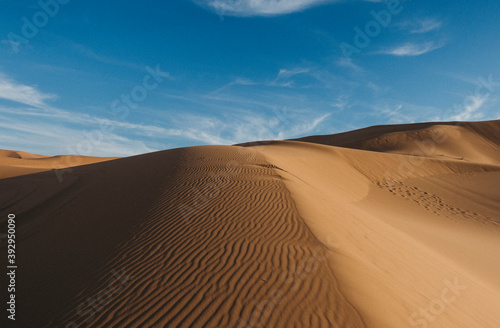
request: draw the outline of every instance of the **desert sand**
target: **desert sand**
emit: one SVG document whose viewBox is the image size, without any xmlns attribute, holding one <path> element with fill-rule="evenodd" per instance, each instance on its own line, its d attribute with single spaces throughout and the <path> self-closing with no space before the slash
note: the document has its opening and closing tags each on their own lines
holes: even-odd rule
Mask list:
<svg viewBox="0 0 500 328">
<path fill-rule="evenodd" d="M 15 324 L 2 315 L 0 327 L 395 327 L 500 327 L 500 125 L 500 121 L 461 123 L 434 123 L 380 126 L 340 134 L 281 141 L 259 142 L 230 146 L 203 146 L 169 150 L 126 158 L 47 157 L 12 151 L 0 151 L 0 203 L 1 249 L 5 249 L 7 214 L 16 214 L 17 279 L 16 286 L 17 309 Z M 8 285 L 3 273 L 2 287 Z"/>
<path fill-rule="evenodd" d="M 117 158 L 111 158 L 92 157 L 76 155 L 50 156 L 39 155 L 18 151 L 4 150 L 0 149 L 0 179 L 29 174 L 53 170 L 60 170 L 77 166 L 84 165 L 111 160 Z M 64 171 L 58 173 L 60 176 L 64 175 Z"/>
</svg>

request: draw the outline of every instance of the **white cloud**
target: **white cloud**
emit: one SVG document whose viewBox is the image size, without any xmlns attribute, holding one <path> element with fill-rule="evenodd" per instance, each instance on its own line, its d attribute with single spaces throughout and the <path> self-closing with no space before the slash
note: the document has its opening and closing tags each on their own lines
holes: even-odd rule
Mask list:
<svg viewBox="0 0 500 328">
<path fill-rule="evenodd" d="M 341 111 L 349 107 L 349 96 L 345 95 L 339 95 L 336 100 L 336 101 L 331 103 L 331 107 L 337 109 L 337 111 Z"/>
<path fill-rule="evenodd" d="M 422 44 L 408 43 L 392 48 L 386 49 L 377 53 L 380 54 L 384 54 L 396 56 L 419 56 L 433 51 L 439 49 L 444 45 L 438 45 L 433 42 L 427 42 Z"/>
<path fill-rule="evenodd" d="M 373 104 L 367 103 L 363 105 L 371 109 L 368 115 L 375 117 L 377 122 L 381 124 L 403 124 L 419 122 L 437 121 L 441 121 L 444 119 L 436 117 L 436 113 L 440 113 L 442 109 L 432 106 L 404 102 L 394 99 L 387 99 L 387 98 L 382 101 L 377 101 Z"/>
<path fill-rule="evenodd" d="M 192 0 L 196 3 L 204 7 L 207 7 L 219 14 L 231 16 L 273 16 L 287 14 L 304 10 L 311 7 L 334 2 L 338 2 L 338 0 L 204 0 Z"/>
<path fill-rule="evenodd" d="M 289 87 L 294 87 L 295 85 L 295 81 L 291 80 L 292 77 L 303 74 L 308 74 L 310 73 L 310 69 L 304 68 L 294 68 L 292 69 L 281 69 L 278 74 L 276 78 L 268 85 L 272 86 Z"/>
<path fill-rule="evenodd" d="M 127 156 L 154 151 L 150 144 L 155 144 L 154 148 L 166 149 L 175 139 L 187 144 L 202 144 L 227 145 L 260 140 L 278 140 L 305 136 L 313 132 L 331 114 L 313 113 L 309 110 L 300 111 L 284 109 L 258 114 L 248 110 L 239 110 L 216 117 L 188 114 L 178 114 L 173 117 L 169 114 L 169 127 L 133 123 L 95 117 L 81 113 L 74 113 L 59 109 L 35 110 L 31 108 L 18 108 L 0 107 L 0 130 L 16 139 L 4 144 L 6 148 L 50 155 L 63 154 L 77 154 L 89 156 Z M 101 130 L 101 123 L 113 129 Z"/>
<path fill-rule="evenodd" d="M 111 133 L 100 134 L 97 129 L 84 131 L 78 128 L 65 127 L 58 123 L 37 121 L 35 122 L 20 122 L 19 120 L 6 117 L 1 117 L 0 124 L 0 129 L 9 139 L 0 136 L 4 143 L 2 146 L 10 149 L 42 154 L 47 155 L 76 154 L 88 156 L 102 156 L 106 157 L 113 156 L 121 157 L 135 155 L 155 151 L 139 140 L 131 139 L 117 134 Z"/>
<path fill-rule="evenodd" d="M 442 26 L 442 22 L 438 20 L 431 18 L 426 18 L 428 19 L 424 19 L 412 22 L 408 22 L 403 24 L 403 27 L 413 34 L 423 34 L 440 29 Z"/>
<path fill-rule="evenodd" d="M 39 95 L 35 100 L 21 102 L 30 105 L 20 106 L 0 106 L 0 129 L 2 134 L 11 135 L 9 139 L 3 139 L 6 148 L 50 155 L 76 153 L 93 156 L 125 156 L 178 146 L 187 146 L 203 144 L 233 144 L 258 140 L 274 140 L 301 137 L 318 132 L 331 113 L 332 94 L 331 90 L 337 90 L 337 78 L 327 71 L 316 68 L 300 66 L 278 70 L 275 75 L 261 81 L 256 81 L 245 78 L 237 78 L 219 90 L 208 94 L 192 93 L 167 96 L 180 100 L 172 110 L 166 111 L 150 109 L 152 116 L 144 115 L 141 121 L 122 120 L 103 109 L 95 108 L 86 112 L 77 112 L 48 106 L 44 103 L 49 97 L 38 91 Z M 288 88 L 266 88 L 274 83 L 286 83 L 294 80 L 301 80 L 313 85 L 309 90 L 292 90 Z M 203 108 L 196 115 L 182 109 L 194 107 Z M 88 148 L 89 142 L 93 143 L 91 151 L 82 153 L 78 148 Z M 325 97 L 310 97 L 311 90 L 317 95 L 327 94 Z M 36 94 L 37 89 L 32 87 L 32 94 Z M 101 124 L 110 128 L 104 131 Z M 90 113 L 100 113 L 97 117 Z M 10 81 L 11 85 L 19 85 Z"/>
<path fill-rule="evenodd" d="M 341 57 L 336 63 L 339 67 L 348 68 L 354 71 L 359 73 L 365 71 L 361 67 L 353 63 L 352 59 L 350 58 Z"/>
<path fill-rule="evenodd" d="M 236 78 L 236 79 L 228 83 L 223 86 L 212 92 L 212 94 L 217 94 L 233 86 L 250 86 L 259 84 L 257 83 L 245 78 Z"/>
<path fill-rule="evenodd" d="M 221 145 L 228 145 L 255 141 L 268 140 L 280 140 L 306 136 L 314 132 L 317 127 L 331 115 L 330 113 L 326 114 L 321 114 L 317 113 L 312 115 L 308 112 L 301 113 L 285 111 L 284 113 L 276 112 L 272 115 L 247 112 L 241 111 L 232 115 L 228 115 L 219 118 L 200 115 L 186 115 L 180 116 L 175 119 L 175 124 L 176 128 L 166 129 L 164 136 L 171 137 L 177 137 L 193 141 L 204 144 Z M 197 122 L 196 126 L 193 126 L 192 122 Z"/>
<path fill-rule="evenodd" d="M 288 139 L 306 136 L 312 134 L 319 125 L 332 114 L 328 113 L 323 115 L 310 117 L 311 115 L 304 116 L 295 114 L 289 115 L 291 117 L 281 117 L 277 115 L 273 118 L 261 116 L 250 116 L 245 118 L 243 122 L 239 122 L 235 127 L 234 139 L 233 143 L 238 143 L 262 140 L 279 140 Z"/>
<path fill-rule="evenodd" d="M 101 118 L 82 113 L 65 111 L 65 110 L 53 108 L 40 110 L 41 109 L 25 108 L 18 108 L 0 107 L 0 112 L 4 114 L 8 114 L 27 117 L 36 117 L 38 121 L 44 120 L 50 120 L 51 122 L 60 121 L 64 123 L 69 123 L 78 124 L 79 126 L 94 127 L 98 127 L 102 125 L 110 126 L 114 129 L 121 129 L 131 131 L 136 135 L 147 136 L 158 136 L 168 132 L 164 128 L 152 125 L 141 124 L 137 124 L 105 118 Z"/>
<path fill-rule="evenodd" d="M 462 107 L 462 111 L 450 117 L 451 120 L 456 121 L 466 121 L 470 120 L 479 119 L 482 117 L 482 113 L 479 112 L 485 104 L 488 99 L 490 95 L 488 94 L 484 96 L 476 95 L 468 97 L 464 103 L 464 106 Z"/>
<path fill-rule="evenodd" d="M 284 136 L 284 137 L 289 138 L 293 138 L 305 136 L 309 135 L 324 121 L 332 114 L 328 113 L 310 120 L 309 121 L 305 120 L 298 124 L 291 126 Z"/>
<path fill-rule="evenodd" d="M 310 72 L 310 70 L 306 68 L 295 68 L 293 69 L 281 69 L 278 74 L 277 79 L 286 79 L 296 75 Z"/>
<path fill-rule="evenodd" d="M 38 108 L 45 108 L 49 107 L 46 103 L 47 100 L 56 99 L 57 95 L 44 93 L 40 91 L 35 87 L 22 84 L 16 82 L 6 77 L 4 74 L 0 73 L 0 99 L 4 99 Z"/>
</svg>

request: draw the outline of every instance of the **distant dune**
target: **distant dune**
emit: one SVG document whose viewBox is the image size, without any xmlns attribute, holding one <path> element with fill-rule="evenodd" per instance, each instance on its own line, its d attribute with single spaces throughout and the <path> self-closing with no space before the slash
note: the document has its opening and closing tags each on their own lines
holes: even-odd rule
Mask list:
<svg viewBox="0 0 500 328">
<path fill-rule="evenodd" d="M 1 249 L 6 249 L 7 214 L 16 214 L 17 306 L 15 326 L 2 315 L 0 327 L 395 327 L 500 327 L 500 125 L 500 121 L 464 123 L 432 123 L 374 127 L 335 135 L 307 137 L 295 140 L 250 143 L 234 146 L 209 146 L 175 149 L 126 158 L 47 157 L 12 151 L 0 151 L 0 205 Z M 9 285 L 3 273 L 2 287 Z"/>
<path fill-rule="evenodd" d="M 90 157 L 75 155 L 53 156 L 54 157 L 32 154 L 20 151 L 0 150 L 0 179 L 46 171 L 56 169 L 62 169 L 82 165 L 91 164 L 117 158 L 110 158 Z"/>
</svg>

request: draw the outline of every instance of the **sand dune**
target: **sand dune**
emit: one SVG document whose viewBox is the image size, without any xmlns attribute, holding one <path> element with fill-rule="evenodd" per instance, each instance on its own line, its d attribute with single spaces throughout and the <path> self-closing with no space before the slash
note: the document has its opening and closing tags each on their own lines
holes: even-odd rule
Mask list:
<svg viewBox="0 0 500 328">
<path fill-rule="evenodd" d="M 4 232 L 7 213 L 17 214 L 18 302 L 16 326 L 26 327 L 499 327 L 500 319 L 500 121 L 489 122 L 424 124 L 375 127 L 337 135 L 308 137 L 297 140 L 253 143 L 235 146 L 212 146 L 177 149 L 116 160 L 82 158 L 82 163 L 103 162 L 74 167 L 59 179 L 52 171 L 14 177 L 15 172 L 27 174 L 25 168 L 50 170 L 52 158 L 9 151 L 0 151 L 0 173 L 11 177 L 0 180 L 0 223 Z M 1 318 L 1 327 L 12 324 Z"/>
<path fill-rule="evenodd" d="M 436 123 L 423 123 L 407 125 L 377 126 L 339 134 L 326 136 L 314 136 L 295 140 L 334 146 L 382 152 L 431 157 L 442 157 L 446 159 L 454 159 L 491 164 L 500 164 L 500 155 L 497 148 L 500 143 L 498 131 L 500 127 L 499 121 L 480 122 L 480 123 L 457 122 L 434 124 Z"/>
<path fill-rule="evenodd" d="M 118 158 L 104 158 L 75 155 L 53 156 L 54 157 L 32 154 L 20 151 L 0 150 L 0 179 L 23 175 L 30 174 L 52 170 L 62 169 L 72 167 L 96 163 L 110 160 Z"/>
</svg>

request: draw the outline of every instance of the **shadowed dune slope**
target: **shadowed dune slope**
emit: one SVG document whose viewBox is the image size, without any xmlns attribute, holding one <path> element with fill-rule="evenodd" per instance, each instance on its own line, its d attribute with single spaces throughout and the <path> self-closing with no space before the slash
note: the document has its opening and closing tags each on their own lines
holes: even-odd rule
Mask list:
<svg viewBox="0 0 500 328">
<path fill-rule="evenodd" d="M 173 150 L 75 168 L 61 183 L 49 172 L 0 180 L 2 221 L 10 213 L 16 213 L 18 220 L 19 291 L 18 323 L 29 327 L 170 327 L 364 327 L 362 320 L 340 291 L 329 262 L 327 249 L 316 239 L 298 213 L 288 191 L 272 166 L 258 153 L 238 147 L 214 146 Z"/>
</svg>

